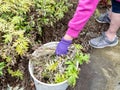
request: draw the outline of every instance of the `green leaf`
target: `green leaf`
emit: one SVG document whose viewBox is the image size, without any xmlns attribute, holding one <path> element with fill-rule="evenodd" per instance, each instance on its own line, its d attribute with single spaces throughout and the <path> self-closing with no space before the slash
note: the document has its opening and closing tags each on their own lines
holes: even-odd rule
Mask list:
<svg viewBox="0 0 120 90">
<path fill-rule="evenodd" d="M 12 57 L 8 56 L 6 56 L 6 62 L 10 63 L 12 61 Z"/>
<path fill-rule="evenodd" d="M 74 76 L 70 76 L 68 79 L 68 83 L 72 86 L 75 86 L 76 82 L 76 78 Z"/>
<path fill-rule="evenodd" d="M 4 37 L 4 42 L 7 43 L 12 41 L 12 34 L 8 33 L 10 34 L 6 34 L 2 37 Z"/>
<path fill-rule="evenodd" d="M 24 30 L 17 30 L 19 31 L 14 31 L 13 34 L 17 36 L 18 34 L 20 37 L 24 37 L 23 36 L 25 32 Z"/>
<path fill-rule="evenodd" d="M 19 77 L 22 81 L 23 77 L 23 73 L 19 70 L 14 71 L 9 68 L 7 69 L 9 74 L 11 74 L 11 76 L 15 77 Z"/>
<path fill-rule="evenodd" d="M 29 44 L 29 40 L 25 37 L 21 36 L 14 42 L 13 47 L 16 47 L 16 51 L 19 55 L 23 55 L 28 49 Z"/>
<path fill-rule="evenodd" d="M 52 63 L 47 65 L 47 69 L 50 71 L 55 71 L 56 70 L 58 66 L 58 62 L 52 62 Z"/>
<path fill-rule="evenodd" d="M 67 80 L 67 79 L 64 74 L 56 74 L 55 77 L 55 83 L 59 83 L 64 81 Z"/>
<path fill-rule="evenodd" d="M 5 63 L 4 62 L 0 62 L 0 76 L 4 74 L 3 73 L 2 71 L 5 66 Z"/>
<path fill-rule="evenodd" d="M 11 23 L 16 24 L 21 23 L 24 19 L 20 16 L 14 16 L 12 19 Z"/>
<path fill-rule="evenodd" d="M 83 49 L 83 47 L 79 44 L 74 44 L 75 48 L 79 50 L 79 49 Z"/>
</svg>

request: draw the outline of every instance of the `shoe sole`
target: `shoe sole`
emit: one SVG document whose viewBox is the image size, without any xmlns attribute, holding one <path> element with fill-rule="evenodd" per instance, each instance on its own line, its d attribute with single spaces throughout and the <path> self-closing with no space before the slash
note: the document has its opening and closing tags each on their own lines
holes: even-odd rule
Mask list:
<svg viewBox="0 0 120 90">
<path fill-rule="evenodd" d="M 106 23 L 110 24 L 110 22 L 108 23 L 109 22 L 104 22 L 97 19 L 95 20 L 99 23 L 108 24 Z"/>
<path fill-rule="evenodd" d="M 118 44 L 118 40 L 116 43 L 104 46 L 99 47 L 97 46 L 92 45 L 90 41 L 89 40 L 89 45 L 95 48 L 100 48 L 111 47 L 116 46 Z"/>
</svg>

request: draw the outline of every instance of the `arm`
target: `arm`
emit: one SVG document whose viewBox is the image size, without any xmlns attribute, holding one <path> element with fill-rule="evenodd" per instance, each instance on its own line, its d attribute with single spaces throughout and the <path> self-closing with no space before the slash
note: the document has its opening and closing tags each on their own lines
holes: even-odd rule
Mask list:
<svg viewBox="0 0 120 90">
<path fill-rule="evenodd" d="M 56 50 L 55 54 L 56 52 L 56 55 L 60 55 L 65 54 L 63 55 L 67 54 L 68 48 L 72 42 L 73 37 L 74 38 L 77 38 L 78 36 L 78 35 L 85 25 L 89 19 L 91 15 L 92 15 L 95 10 L 99 0 L 79 0 L 79 4 L 78 4 L 77 8 L 73 17 L 69 22 L 68 25 L 69 27 L 65 35 L 61 40 L 57 46 Z"/>
<path fill-rule="evenodd" d="M 85 25 L 91 16 L 94 12 L 98 3 L 99 0 L 79 0 L 79 3 L 76 10 L 74 15 L 72 19 L 70 20 L 68 25 L 69 27 L 67 31 L 65 36 L 68 35 L 66 36 L 70 36 L 74 38 L 78 37 L 78 35 Z"/>
</svg>

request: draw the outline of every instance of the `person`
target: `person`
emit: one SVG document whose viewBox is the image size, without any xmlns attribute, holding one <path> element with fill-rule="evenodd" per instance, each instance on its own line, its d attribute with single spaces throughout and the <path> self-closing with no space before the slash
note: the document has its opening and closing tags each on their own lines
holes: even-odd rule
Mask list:
<svg viewBox="0 0 120 90">
<path fill-rule="evenodd" d="M 79 0 L 78 5 L 72 19 L 69 21 L 68 26 L 69 27 L 66 32 L 64 36 L 63 36 L 61 40 L 58 44 L 56 48 L 55 54 L 58 55 L 66 55 L 68 51 L 68 48 L 71 44 L 73 39 L 77 38 L 79 34 L 82 30 L 85 25 L 94 12 L 96 8 L 98 3 L 99 3 L 99 0 Z M 102 35 L 98 37 L 91 39 L 89 42 L 90 45 L 95 48 L 103 48 L 109 46 L 114 46 L 118 44 L 118 38 L 116 34 L 116 33 L 120 26 L 120 0 L 111 0 L 112 2 L 112 10 L 110 18 L 110 25 L 107 31 L 102 33 Z"/>
</svg>

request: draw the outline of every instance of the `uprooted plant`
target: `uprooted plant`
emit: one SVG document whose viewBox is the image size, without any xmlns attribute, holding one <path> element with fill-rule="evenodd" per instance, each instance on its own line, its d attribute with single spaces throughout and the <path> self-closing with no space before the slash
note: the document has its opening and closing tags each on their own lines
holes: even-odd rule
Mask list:
<svg viewBox="0 0 120 90">
<path fill-rule="evenodd" d="M 61 56 L 56 56 L 54 53 L 54 49 L 49 48 L 44 48 L 42 49 L 41 47 L 41 51 L 45 53 L 45 52 L 49 50 L 48 49 L 50 50 L 49 54 L 48 51 L 46 54 L 40 53 L 43 54 L 38 57 L 34 57 L 34 55 L 31 59 L 31 62 L 33 62 L 34 72 L 35 77 L 39 80 L 43 82 L 51 84 L 54 83 L 54 84 L 57 83 L 64 82 L 62 81 L 68 80 L 68 83 L 73 86 L 76 84 L 76 80 L 78 77 L 80 69 L 79 69 L 78 65 L 82 65 L 84 62 L 88 63 L 89 61 L 89 56 L 88 54 L 84 54 L 81 50 L 82 48 L 83 47 L 77 44 L 73 44 L 69 49 L 69 51 L 67 55 Z"/>
</svg>

